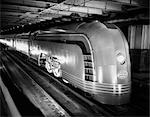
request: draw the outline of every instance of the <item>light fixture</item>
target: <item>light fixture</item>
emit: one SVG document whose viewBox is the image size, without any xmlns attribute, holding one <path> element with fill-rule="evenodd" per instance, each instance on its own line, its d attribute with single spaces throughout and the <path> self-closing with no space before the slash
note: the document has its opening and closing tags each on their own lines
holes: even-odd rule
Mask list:
<svg viewBox="0 0 150 117">
<path fill-rule="evenodd" d="M 124 55 L 122 53 L 118 53 L 117 56 L 117 60 L 122 66 L 125 62 L 125 58 L 126 59 Z"/>
</svg>

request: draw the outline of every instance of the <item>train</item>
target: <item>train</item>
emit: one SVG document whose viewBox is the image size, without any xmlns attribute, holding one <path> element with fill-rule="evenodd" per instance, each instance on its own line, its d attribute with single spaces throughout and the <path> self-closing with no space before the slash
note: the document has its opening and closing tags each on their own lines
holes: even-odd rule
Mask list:
<svg viewBox="0 0 150 117">
<path fill-rule="evenodd" d="M 118 27 L 113 24 L 102 23 L 96 20 L 89 22 L 79 22 L 70 24 L 66 24 L 62 26 L 55 26 L 50 28 L 46 30 L 38 30 L 34 32 L 25 33 L 19 34 L 5 35 L 1 35 L 0 42 L 7 45 L 16 50 L 19 51 L 36 60 L 38 65 L 42 67 L 45 67 L 48 72 L 53 74 L 56 78 L 60 77 L 66 82 L 91 95 L 93 99 L 103 104 L 116 105 L 120 105 L 128 103 L 130 101 L 131 87 L 131 78 L 130 59 L 128 45 L 127 41 L 123 33 Z"/>
</svg>

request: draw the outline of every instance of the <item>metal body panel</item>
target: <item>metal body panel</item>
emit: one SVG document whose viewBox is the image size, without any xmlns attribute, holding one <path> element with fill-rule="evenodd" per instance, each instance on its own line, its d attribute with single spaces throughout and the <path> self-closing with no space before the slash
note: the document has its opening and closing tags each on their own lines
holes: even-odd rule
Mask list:
<svg viewBox="0 0 150 117">
<path fill-rule="evenodd" d="M 44 53 L 48 55 L 49 56 L 56 57 L 61 64 L 62 71 L 72 75 L 76 77 L 77 81 L 80 80 L 82 81 L 84 77 L 84 64 L 83 60 L 82 51 L 80 47 L 76 45 L 70 44 L 66 44 L 53 42 L 47 41 L 48 42 L 42 41 L 33 41 L 31 46 L 30 47 L 31 56 L 32 56 L 37 59 L 38 59 L 38 55 L 41 53 Z M 65 78 L 72 83 L 69 77 L 63 77 Z M 74 80 L 73 82 L 75 82 Z"/>
</svg>

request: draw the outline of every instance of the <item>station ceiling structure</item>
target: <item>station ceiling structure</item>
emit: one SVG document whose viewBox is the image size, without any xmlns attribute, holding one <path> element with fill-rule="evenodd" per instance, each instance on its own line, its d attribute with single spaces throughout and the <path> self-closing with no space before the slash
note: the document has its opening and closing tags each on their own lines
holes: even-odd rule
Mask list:
<svg viewBox="0 0 150 117">
<path fill-rule="evenodd" d="M 81 18 L 86 18 L 90 17 L 94 18 L 98 17 L 100 19 L 106 20 L 110 23 L 119 22 L 129 21 L 136 20 L 149 21 L 149 15 L 148 17 L 149 7 L 149 0 L 2 0 L 0 5 L 0 12 L 1 18 L 0 16 L 1 23 L 0 28 L 1 26 L 1 32 L 12 30 L 21 26 L 35 24 L 42 22 L 61 19 L 65 20 L 67 20 L 63 18 L 73 17 L 74 18 L 77 16 Z"/>
</svg>

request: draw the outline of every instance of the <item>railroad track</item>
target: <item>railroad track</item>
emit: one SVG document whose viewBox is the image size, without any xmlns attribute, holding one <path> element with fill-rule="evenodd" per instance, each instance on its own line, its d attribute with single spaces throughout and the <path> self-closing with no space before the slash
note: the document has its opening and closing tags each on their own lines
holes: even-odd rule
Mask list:
<svg viewBox="0 0 150 117">
<path fill-rule="evenodd" d="M 139 115 L 136 112 L 139 108 L 134 105 L 130 104 L 118 106 L 115 106 L 105 105 L 95 101 L 96 100 L 90 99 L 92 98 L 85 97 L 83 92 L 76 88 L 74 88 L 71 86 L 67 86 L 62 83 L 61 80 L 56 79 L 51 75 L 44 70 L 40 68 L 37 66 L 35 61 L 33 60 L 28 61 L 28 57 L 19 52 L 11 51 L 13 54 L 13 55 L 9 53 L 10 54 L 12 58 L 17 59 L 15 56 L 16 56 L 21 59 L 24 58 L 26 59 L 22 60 L 22 61 L 26 62 L 21 66 L 24 67 L 29 67 L 29 66 L 36 71 L 36 74 L 34 74 L 29 70 L 27 71 L 31 74 L 37 76 L 37 75 L 42 76 L 39 80 L 39 81 L 34 77 L 34 81 L 35 79 L 37 83 L 38 82 L 42 83 L 40 82 L 41 78 L 45 79 L 43 80 L 50 82 L 46 85 L 52 84 L 56 86 L 61 92 L 69 97 L 74 100 L 76 101 L 74 102 L 79 101 L 77 102 L 83 104 L 84 107 L 88 108 L 88 111 L 91 111 L 89 112 L 93 114 L 88 116 L 92 116 L 124 116 Z M 46 86 L 44 87 L 44 84 L 40 86 L 44 88 L 47 92 L 49 92 L 49 88 Z M 80 114 L 75 114 L 75 113 L 71 115 L 75 115 L 77 116 Z M 64 107 L 66 109 L 67 109 L 65 105 Z M 56 97 L 54 96 L 54 98 L 58 98 Z M 18 63 L 21 64 L 23 64 L 22 63 Z M 84 114 L 83 116 L 85 116 Z"/>
<path fill-rule="evenodd" d="M 14 117 L 29 116 L 33 116 L 44 117 L 44 116 L 41 111 L 32 104 L 26 96 L 25 98 L 25 95 L 21 92 L 21 88 L 19 88 L 17 84 L 15 84 L 17 83 L 11 80 L 12 78 L 10 77 L 12 77 L 9 73 L 4 65 L 3 64 L 3 68 L 1 70 L 1 77 L 3 82 L 7 88 L 10 93 L 11 98 L 13 99 L 14 103 L 17 108 L 17 110 L 20 114 L 19 115 L 14 112 L 14 109 L 15 108 L 10 108 L 10 107 L 7 109 L 13 110 L 12 112 L 13 112 L 11 115 L 8 116 Z M 2 117 L 6 115 L 1 115 Z M 2 63 L 1 60 L 0 63 Z M 8 96 L 7 99 L 9 99 Z M 6 110 L 5 110 L 3 111 L 8 111 Z M 10 105 L 10 102 L 9 103 Z M 29 108 L 26 108 L 27 107 Z"/>
<path fill-rule="evenodd" d="M 11 59 L 9 56 L 5 55 L 5 59 L 4 57 L 2 60 L 5 66 L 8 66 L 12 63 L 9 62 L 11 62 L 13 63 L 13 67 L 7 68 L 6 72 L 7 70 L 13 76 L 11 80 L 15 80 L 16 85 L 18 88 L 19 89 L 23 91 L 23 92 L 34 105 L 38 108 L 40 108 L 40 109 L 44 116 L 49 117 L 70 117 L 68 113 L 60 106 L 55 102 L 55 100 L 50 97 L 49 94 L 46 93 L 43 88 L 38 85 L 22 68 L 12 60 Z M 6 64 L 9 63 L 9 65 Z M 17 76 L 14 75 L 17 74 Z M 27 84 L 29 85 L 26 85 Z"/>
<path fill-rule="evenodd" d="M 72 116 L 88 116 L 90 117 L 106 115 L 106 116 L 110 116 L 110 114 L 106 112 L 102 109 L 98 107 L 94 104 L 85 98 L 75 92 L 69 88 L 67 87 L 59 81 L 54 78 L 49 74 L 44 71 L 43 70 L 41 74 L 41 69 L 39 72 L 39 68 L 34 66 L 30 64 L 30 68 L 28 64 L 30 63 L 25 63 L 19 60 L 18 61 L 18 56 L 16 57 L 13 55 L 15 55 L 14 52 L 12 56 L 12 54 L 8 52 L 7 51 L 7 55 L 9 53 L 9 56 L 15 60 L 11 60 L 12 62 L 16 62 L 20 67 L 25 69 L 25 70 L 32 79 L 39 85 L 49 94 L 55 99 L 56 99 L 59 104 Z M 61 89 L 60 91 L 60 87 L 61 85 Z M 57 88 L 56 86 L 57 84 Z"/>
</svg>

